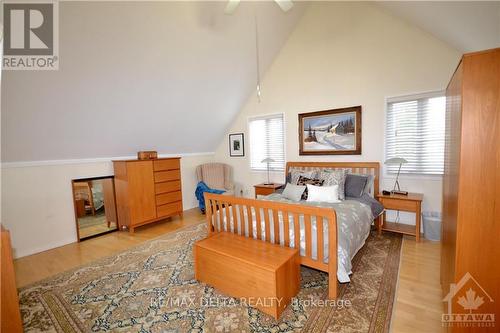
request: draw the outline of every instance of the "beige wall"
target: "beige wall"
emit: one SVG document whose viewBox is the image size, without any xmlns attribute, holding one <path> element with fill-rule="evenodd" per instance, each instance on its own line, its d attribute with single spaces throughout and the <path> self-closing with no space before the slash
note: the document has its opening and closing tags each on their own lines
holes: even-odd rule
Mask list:
<svg viewBox="0 0 500 333">
<path fill-rule="evenodd" d="M 259 114 L 285 113 L 286 126 L 286 160 L 291 161 L 303 160 L 315 161 L 384 161 L 385 97 L 445 89 L 460 56 L 459 52 L 428 34 L 390 15 L 372 4 L 362 3 L 323 3 L 310 6 L 285 45 L 264 77 L 262 85 L 262 102 L 257 104 L 255 95 L 250 98 L 228 132 L 244 132 L 247 136 L 246 156 L 242 158 L 228 157 L 227 136 L 221 143 L 216 152 L 215 159 L 235 166 L 235 178 L 243 189 L 244 195 L 253 196 L 253 184 L 263 181 L 266 173 L 250 172 L 247 118 Z M 351 106 L 362 105 L 362 156 L 324 156 L 318 157 L 298 155 L 298 113 Z M 441 177 L 417 177 L 405 177 L 400 181 L 405 190 L 425 193 L 424 210 L 441 211 Z M 382 188 L 391 188 L 393 178 L 383 175 Z M 276 181 L 283 181 L 283 174 L 272 175 Z"/>
<path fill-rule="evenodd" d="M 43 251 L 77 241 L 73 201 L 72 203 L 71 179 L 113 175 L 113 170 L 111 161 L 80 162 L 68 160 L 70 161 L 50 161 L 31 165 L 15 164 L 2 166 L 2 223 L 11 233 L 15 257 L 20 257 Z M 194 195 L 196 183 L 195 169 L 197 165 L 213 160 L 213 154 L 201 154 L 181 157 L 181 166 L 184 210 L 198 206 Z"/>
</svg>

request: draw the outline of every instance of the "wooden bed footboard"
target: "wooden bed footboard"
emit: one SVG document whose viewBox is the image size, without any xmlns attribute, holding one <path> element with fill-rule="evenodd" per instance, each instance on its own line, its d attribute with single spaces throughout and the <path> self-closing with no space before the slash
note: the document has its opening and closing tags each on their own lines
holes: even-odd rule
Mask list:
<svg viewBox="0 0 500 333">
<path fill-rule="evenodd" d="M 300 255 L 300 263 L 305 266 L 320 270 L 328 273 L 329 290 L 328 295 L 330 299 L 335 299 L 337 295 L 337 231 L 336 214 L 333 209 L 292 204 L 205 193 L 206 214 L 209 236 L 214 233 L 223 231 L 230 232 L 247 237 L 253 237 L 263 241 L 293 247 L 300 250 L 300 219 L 303 219 L 303 234 L 305 241 L 305 252 Z M 324 263 L 324 228 L 323 223 L 316 223 L 316 231 L 311 227 L 314 221 L 327 221 L 328 229 L 328 264 Z M 290 235 L 290 227 L 293 228 L 294 244 L 291 244 Z M 312 256 L 312 249 L 316 245 L 316 257 Z M 313 232 L 316 232 L 316 244 L 313 243 Z M 280 216 L 283 222 L 283 228 L 279 227 Z M 272 229 L 274 237 L 270 237 Z M 254 231 L 254 220 L 255 216 L 255 234 Z"/>
</svg>

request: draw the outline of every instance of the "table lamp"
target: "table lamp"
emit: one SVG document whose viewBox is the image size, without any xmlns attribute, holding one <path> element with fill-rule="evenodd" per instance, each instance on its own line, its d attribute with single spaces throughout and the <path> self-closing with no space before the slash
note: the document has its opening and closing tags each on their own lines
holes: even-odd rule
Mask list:
<svg viewBox="0 0 500 333">
<path fill-rule="evenodd" d="M 267 165 L 267 182 L 263 184 L 265 185 L 270 185 L 274 184 L 270 182 L 270 163 L 275 162 L 275 160 L 271 158 L 266 158 L 262 160 L 261 163 L 266 163 Z"/>
<path fill-rule="evenodd" d="M 392 192 L 391 190 L 391 194 L 409 195 L 407 191 L 401 191 L 400 186 L 398 179 L 400 174 L 400 172 L 402 165 L 407 163 L 409 162 L 405 159 L 400 157 L 396 157 L 388 159 L 385 162 L 386 165 L 399 165 L 398 171 L 394 186 Z"/>
</svg>

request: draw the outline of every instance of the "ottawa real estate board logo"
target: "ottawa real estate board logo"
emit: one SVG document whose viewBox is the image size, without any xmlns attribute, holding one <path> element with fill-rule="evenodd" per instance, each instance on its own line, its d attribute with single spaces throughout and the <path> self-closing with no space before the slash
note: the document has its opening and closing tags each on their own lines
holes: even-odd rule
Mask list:
<svg viewBox="0 0 500 333">
<path fill-rule="evenodd" d="M 4 34 L 2 68 L 6 70 L 57 70 L 59 61 L 58 52 L 58 5 L 57 1 L 52 1 L 2 1 L 3 21 L 3 32 Z"/>
<path fill-rule="evenodd" d="M 447 305 L 447 313 L 442 313 L 442 323 L 444 327 L 465 327 L 474 328 L 474 331 L 480 332 L 482 328 L 490 328 L 495 327 L 495 313 L 493 313 L 494 300 L 468 271 L 457 284 L 450 284 L 450 291 L 443 300 Z"/>
</svg>

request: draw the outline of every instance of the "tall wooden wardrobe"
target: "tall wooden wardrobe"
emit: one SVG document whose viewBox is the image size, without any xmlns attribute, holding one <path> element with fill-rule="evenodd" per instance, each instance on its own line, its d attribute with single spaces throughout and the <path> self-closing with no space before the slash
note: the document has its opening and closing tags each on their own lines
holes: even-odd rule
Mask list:
<svg viewBox="0 0 500 333">
<path fill-rule="evenodd" d="M 113 161 L 115 176 L 115 187 L 118 218 L 120 226 L 127 226 L 130 232 L 133 233 L 136 227 L 177 215 L 182 216 L 183 209 L 182 198 L 181 181 L 180 158 L 163 158 L 154 160 L 137 160 Z"/>
<path fill-rule="evenodd" d="M 443 181 L 443 210 L 441 272 L 441 280 L 445 301 L 445 313 L 495 314 L 494 327 L 479 328 L 471 322 L 455 323 L 449 327 L 449 332 L 499 332 L 500 328 L 500 48 L 464 55 L 449 84 L 447 90 L 445 156 L 445 169 Z M 450 283 L 455 285 L 450 292 Z"/>
</svg>

